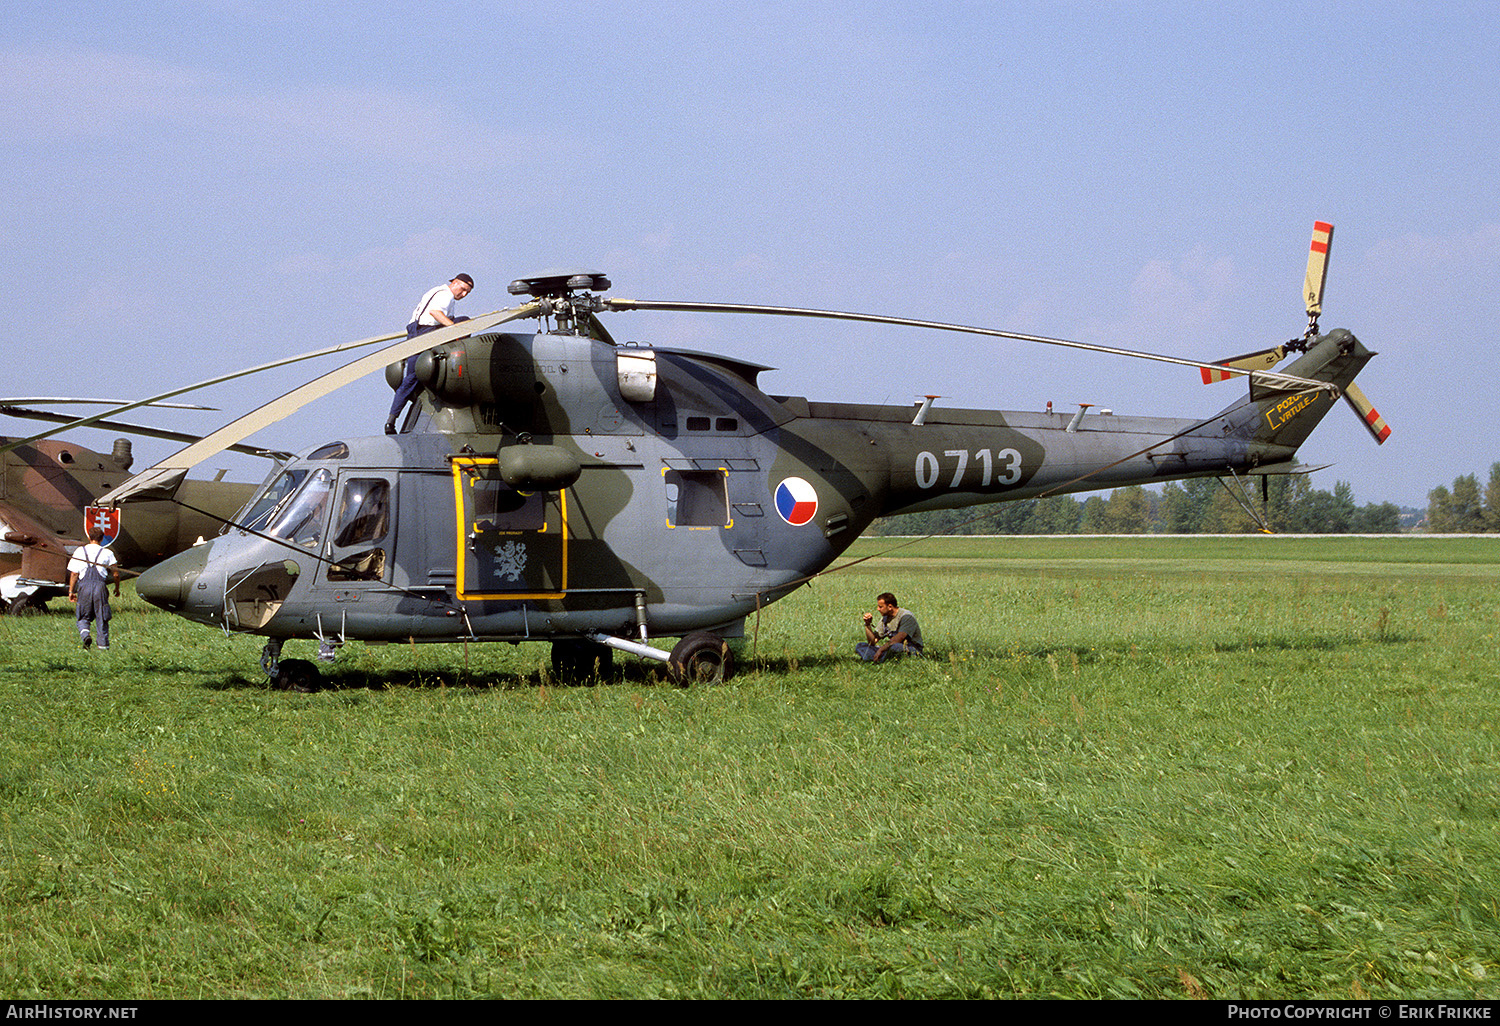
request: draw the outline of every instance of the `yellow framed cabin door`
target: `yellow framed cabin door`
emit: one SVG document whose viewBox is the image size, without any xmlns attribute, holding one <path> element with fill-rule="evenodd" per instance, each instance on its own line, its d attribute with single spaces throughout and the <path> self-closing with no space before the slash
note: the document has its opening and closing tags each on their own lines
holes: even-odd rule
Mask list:
<svg viewBox="0 0 1500 1026">
<path fill-rule="evenodd" d="M 500 477 L 496 458 L 463 457 L 452 460 L 456 521 L 456 590 L 459 600 L 503 599 L 508 600 L 561 598 L 567 589 L 568 566 L 567 491 L 522 492 L 510 487 Z"/>
</svg>

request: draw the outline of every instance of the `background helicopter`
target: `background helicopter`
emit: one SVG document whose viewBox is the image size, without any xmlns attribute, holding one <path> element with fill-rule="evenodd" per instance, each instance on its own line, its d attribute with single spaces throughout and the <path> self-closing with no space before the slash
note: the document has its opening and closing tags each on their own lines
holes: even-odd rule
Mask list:
<svg viewBox="0 0 1500 1026">
<path fill-rule="evenodd" d="M 213 408 L 164 401 L 172 397 L 262 371 L 391 340 L 398 335 L 382 335 L 290 357 L 222 375 L 146 399 L 121 404 L 113 400 L 60 397 L 0 398 L 0 415 L 64 425 L 26 438 L 0 438 L 0 612 L 23 613 L 42 610 L 49 598 L 66 593 L 66 565 L 71 551 L 83 541 L 88 520 L 100 522 L 122 569 L 142 569 L 215 533 L 255 490 L 254 484 L 222 481 L 223 470 L 211 481 L 184 481 L 173 498 L 131 503 L 128 517 L 118 508 L 93 507 L 94 498 L 127 479 L 134 459 L 130 440 L 117 438 L 108 456 L 76 444 L 53 441 L 51 436 L 74 429 L 95 428 L 178 442 L 198 442 L 200 436 L 107 418 L 142 407 L 205 411 Z M 232 442 L 216 448 L 281 461 L 291 454 Z M 33 407 L 90 405 L 115 407 L 102 413 L 76 417 Z"/>
<path fill-rule="evenodd" d="M 1283 372 L 1213 364 L 998 330 L 837 311 L 606 299 L 609 281 L 597 272 L 554 272 L 511 284 L 529 302 L 390 346 L 316 379 L 223 428 L 100 498 L 103 504 L 174 497 L 196 462 L 351 380 L 416 352 L 425 395 L 397 435 L 329 440 L 276 471 L 220 538 L 154 566 L 137 581 L 140 595 L 191 620 L 270 637 L 262 663 L 284 686 L 311 687 L 316 668 L 304 660 L 279 659 L 286 638 L 316 638 L 327 656 L 344 640 L 549 640 L 558 673 L 576 674 L 618 649 L 665 662 L 678 682 L 723 678 L 730 670 L 725 638 L 742 635 L 745 617 L 823 570 L 878 516 L 1192 477 L 1296 473 L 1295 451 L 1372 355 L 1349 331 L 1316 332 L 1323 268 L 1309 306 L 1309 331 L 1292 346 L 1303 354 Z M 688 310 L 786 315 L 935 328 L 1139 357 L 1249 378 L 1250 395 L 1206 419 L 990 411 L 844 404 L 765 394 L 756 383 L 763 366 L 720 355 L 615 344 L 597 315 L 622 310 Z M 535 335 L 494 331 L 509 321 L 535 317 L 549 322 Z M 649 644 L 653 636 L 682 637 L 670 652 Z"/>
<path fill-rule="evenodd" d="M 0 611 L 18 614 L 42 610 L 47 599 L 66 593 L 66 566 L 71 550 L 82 542 L 93 499 L 127 479 L 134 459 L 130 440 L 117 438 L 109 455 L 73 443 L 47 439 L 23 443 L 0 437 Z M 225 518 L 242 506 L 254 489 L 254 484 L 224 481 L 186 480 L 180 502 L 154 501 L 131 506 L 129 517 L 107 517 L 106 532 L 122 568 L 138 570 L 185 549 L 203 536 L 216 534 Z M 0 399 L 0 414 L 67 423 L 75 418 L 30 408 L 30 404 L 103 403 L 107 401 L 54 398 Z M 96 426 L 178 441 L 191 440 L 191 435 L 143 426 L 101 420 Z M 247 446 L 235 446 L 238 451 L 265 455 Z"/>
</svg>

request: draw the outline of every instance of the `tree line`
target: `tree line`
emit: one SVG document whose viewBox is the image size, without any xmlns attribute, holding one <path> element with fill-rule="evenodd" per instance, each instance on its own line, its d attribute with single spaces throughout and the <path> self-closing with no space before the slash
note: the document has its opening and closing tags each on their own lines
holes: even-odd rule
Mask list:
<svg viewBox="0 0 1500 1026">
<path fill-rule="evenodd" d="M 1451 490 L 1441 484 L 1430 492 L 1425 529 L 1433 533 L 1483 533 L 1500 531 L 1500 462 L 1491 466 L 1487 485 L 1481 494 L 1477 475 L 1471 474 L 1455 478 Z"/>
<path fill-rule="evenodd" d="M 1066 495 L 955 510 L 907 514 L 876 520 L 872 532 L 885 535 L 968 534 L 1055 535 L 1070 534 L 1221 534 L 1260 532 L 1259 516 L 1273 532 L 1297 534 L 1394 533 L 1399 530 L 1402 510 L 1391 502 L 1356 505 L 1350 484 L 1338 481 L 1332 492 L 1313 489 L 1306 475 L 1271 476 L 1263 502 L 1258 481 L 1250 481 L 1248 494 L 1222 485 L 1216 477 L 1167 483 L 1158 493 L 1137 485 L 1114 490 L 1108 498 L 1093 496 L 1082 501 Z M 1491 492 L 1500 481 L 1492 472 Z"/>
</svg>

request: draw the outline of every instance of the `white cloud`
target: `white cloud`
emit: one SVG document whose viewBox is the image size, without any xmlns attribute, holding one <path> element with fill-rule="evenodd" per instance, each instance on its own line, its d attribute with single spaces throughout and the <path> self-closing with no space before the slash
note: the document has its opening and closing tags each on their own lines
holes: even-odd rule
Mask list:
<svg viewBox="0 0 1500 1026">
<path fill-rule="evenodd" d="M 407 237 L 399 246 L 375 247 L 333 258 L 320 251 L 294 254 L 277 262 L 274 269 L 278 272 L 290 275 L 400 274 L 409 275 L 412 269 L 440 264 L 491 265 L 497 260 L 498 248 L 492 240 L 475 234 L 464 233 L 445 228 L 435 228 Z"/>
<path fill-rule="evenodd" d="M 139 57 L 82 49 L 51 48 L 31 51 L 0 51 L 0 122 L 8 131 L 44 132 L 53 142 L 77 136 L 91 137 L 119 132 L 131 122 L 141 119 L 164 119 L 181 114 L 204 89 L 203 79 L 195 73 Z"/>
<path fill-rule="evenodd" d="M 506 166 L 533 152 L 540 143 L 522 135 L 497 129 L 467 117 L 455 119 L 451 135 L 444 138 L 433 133 L 448 100 L 404 92 L 354 87 L 302 85 L 266 90 L 156 60 L 92 49 L 51 47 L 45 49 L 0 51 L 0 128 L 27 138 L 44 138 L 55 146 L 75 138 L 120 137 L 142 142 L 157 131 L 193 129 L 194 137 L 233 150 L 253 149 L 261 159 L 279 163 L 304 163 L 311 159 L 390 161 L 429 168 L 461 162 L 468 168 Z"/>
<path fill-rule="evenodd" d="M 1223 318 L 1239 286 L 1233 261 L 1229 257 L 1212 255 L 1201 245 L 1174 262 L 1159 259 L 1148 262 L 1137 274 L 1129 289 L 1129 307 L 1124 317 L 1111 322 L 1100 322 L 1091 328 L 1091 341 L 1102 341 L 1160 352 L 1177 352 L 1184 344 L 1202 347 L 1204 338 L 1223 329 Z"/>
<path fill-rule="evenodd" d="M 1470 231 L 1462 231 L 1443 236 L 1411 234 L 1379 242 L 1369 251 L 1368 260 L 1371 269 L 1378 274 L 1401 274 L 1405 272 L 1431 272 L 1453 267 L 1474 268 L 1500 263 L 1500 224 L 1491 223 Z"/>
</svg>

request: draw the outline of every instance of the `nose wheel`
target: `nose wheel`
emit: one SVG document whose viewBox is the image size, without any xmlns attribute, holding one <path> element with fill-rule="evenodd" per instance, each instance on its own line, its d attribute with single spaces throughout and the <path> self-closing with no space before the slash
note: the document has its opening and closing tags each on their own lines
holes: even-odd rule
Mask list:
<svg viewBox="0 0 1500 1026">
<path fill-rule="evenodd" d="M 712 634 L 700 631 L 687 635 L 673 648 L 668 663 L 668 671 L 673 681 L 683 687 L 695 684 L 715 684 L 724 682 L 732 676 L 733 669 L 731 653 L 726 642 Z"/>
<path fill-rule="evenodd" d="M 311 693 L 321 689 L 321 676 L 314 662 L 298 659 L 281 659 L 282 639 L 272 639 L 263 648 L 260 663 L 267 675 L 270 689 L 303 693 Z"/>
<path fill-rule="evenodd" d="M 312 693 L 321 689 L 321 676 L 315 664 L 311 661 L 299 659 L 288 659 L 280 661 L 278 672 L 271 682 L 271 687 L 276 690 L 283 690 L 300 693 Z"/>
</svg>

